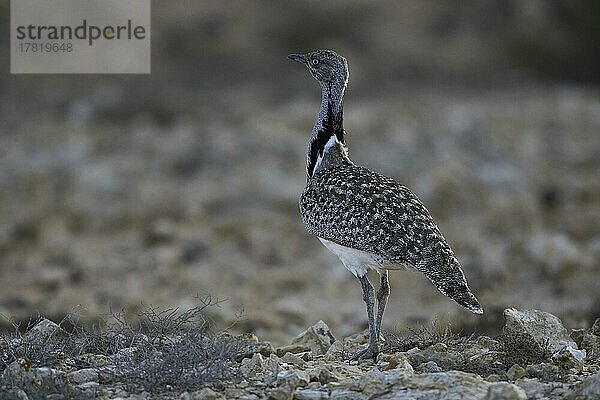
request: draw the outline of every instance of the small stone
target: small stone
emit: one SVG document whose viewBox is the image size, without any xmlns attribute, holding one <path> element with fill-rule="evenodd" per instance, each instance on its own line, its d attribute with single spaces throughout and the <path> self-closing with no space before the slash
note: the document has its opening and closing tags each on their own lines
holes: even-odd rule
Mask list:
<svg viewBox="0 0 600 400">
<path fill-rule="evenodd" d="M 49 367 L 31 368 L 24 368 L 18 361 L 14 361 L 3 372 L 1 378 L 2 382 L 10 382 L 11 385 L 22 388 L 26 392 L 34 392 L 43 395 L 48 395 L 59 392 L 67 385 L 66 373 Z"/>
<path fill-rule="evenodd" d="M 513 384 L 506 382 L 499 382 L 493 384 L 489 386 L 487 394 L 484 400 L 526 400 L 527 396 L 524 390 L 517 386 Z"/>
<path fill-rule="evenodd" d="M 297 355 L 305 361 L 311 361 L 313 360 L 313 356 L 311 351 L 305 351 L 307 352 L 298 353 Z"/>
<path fill-rule="evenodd" d="M 254 375 L 258 372 L 264 371 L 265 366 L 264 359 L 259 353 L 255 353 L 251 358 L 246 358 L 242 360 L 240 370 L 241 368 L 242 373 L 249 375 Z"/>
<path fill-rule="evenodd" d="M 389 357 L 388 362 L 389 364 L 387 370 L 400 370 L 404 371 L 408 373 L 413 373 L 414 371 L 412 366 L 405 355 L 401 353 L 395 353 Z"/>
<path fill-rule="evenodd" d="M 389 362 L 385 361 L 380 361 L 377 363 L 377 367 L 381 370 L 388 370 L 389 368 Z"/>
<path fill-rule="evenodd" d="M 294 395 L 294 389 L 290 388 L 286 386 L 277 387 L 270 389 L 267 393 L 267 400 L 292 400 Z M 228 398 L 238 398 L 236 397 L 232 397 L 228 396 Z"/>
<path fill-rule="evenodd" d="M 87 368 L 79 370 L 73 372 L 68 375 L 69 380 L 77 384 L 81 384 L 89 382 L 98 382 L 99 377 L 98 370 L 91 368 Z"/>
<path fill-rule="evenodd" d="M 335 338 L 332 334 L 329 328 L 322 320 L 318 322 L 292 340 L 291 344 L 301 345 L 311 350 L 314 355 L 320 355 L 326 353 L 335 341 Z"/>
<path fill-rule="evenodd" d="M 48 319 L 42 319 L 23 336 L 25 340 L 31 343 L 42 343 L 47 341 L 51 337 L 55 338 L 59 340 L 65 339 L 68 335 L 61 327 L 52 321 Z"/>
<path fill-rule="evenodd" d="M 590 333 L 586 333 L 583 337 L 581 343 L 581 347 L 586 350 L 586 354 L 588 358 L 593 359 L 600 357 L 600 337 Z"/>
<path fill-rule="evenodd" d="M 439 352 L 446 352 L 448 351 L 448 347 L 446 344 L 442 343 L 438 343 L 432 346 L 431 346 L 434 351 Z"/>
<path fill-rule="evenodd" d="M 322 400 L 329 399 L 329 393 L 326 391 L 317 390 L 313 389 L 297 389 L 294 394 L 294 400 Z"/>
<path fill-rule="evenodd" d="M 245 390 L 234 387 L 230 388 L 226 388 L 223 397 L 218 397 L 218 399 L 233 399 L 246 400 L 251 398 L 253 399 L 257 399 L 258 397 L 254 395 L 249 395 Z M 203 396 L 196 399 L 200 400 L 204 400 Z"/>
<path fill-rule="evenodd" d="M 328 361 L 334 361 L 338 359 L 343 353 L 345 349 L 342 341 L 336 340 L 331 344 L 329 348 L 325 354 L 325 360 Z"/>
<path fill-rule="evenodd" d="M 245 358 L 249 358 L 258 353 L 266 357 L 270 356 L 270 354 L 274 354 L 275 350 L 271 343 L 267 342 L 258 342 L 248 347 L 247 351 L 238 356 L 237 361 L 241 361 Z"/>
<path fill-rule="evenodd" d="M 525 369 L 518 364 L 513 364 L 507 372 L 507 375 L 508 379 L 513 381 L 521 378 L 525 376 L 527 374 L 526 373 Z"/>
<path fill-rule="evenodd" d="M 583 337 L 586 333 L 586 329 L 572 329 L 570 335 L 571 338 L 580 348 Z"/>
<path fill-rule="evenodd" d="M 432 373 L 441 372 L 442 370 L 435 361 L 430 361 L 425 363 L 418 366 L 418 370 L 423 373 Z"/>
<path fill-rule="evenodd" d="M 286 346 L 280 347 L 275 350 L 277 356 L 281 357 L 287 353 L 294 353 L 294 354 L 306 352 L 310 349 L 305 346 L 300 344 L 291 344 Z"/>
<path fill-rule="evenodd" d="M 191 400 L 224 400 L 225 396 L 221 394 L 216 392 L 210 388 L 207 387 L 200 390 L 192 392 L 193 393 L 188 393 L 189 397 L 184 400 L 186 400 L 189 398 Z M 180 397 L 181 400 L 185 399 L 182 397 Z"/>
<path fill-rule="evenodd" d="M 271 354 L 269 357 L 264 359 L 264 371 L 270 373 L 268 374 L 276 375 L 281 369 L 281 361 L 275 354 Z"/>
<path fill-rule="evenodd" d="M 537 378 L 544 381 L 554 381 L 559 374 L 559 368 L 555 365 L 547 363 L 540 363 L 536 364 L 530 365 L 525 368 L 526 376 L 530 378 Z"/>
<path fill-rule="evenodd" d="M 273 347 L 271 343 L 266 342 L 262 342 L 260 343 L 259 344 L 259 353 L 264 356 L 270 356 L 270 355 L 275 353 L 274 347 Z"/>
<path fill-rule="evenodd" d="M 306 361 L 305 361 L 301 358 L 295 354 L 291 353 L 287 352 L 289 353 L 285 353 L 281 359 L 284 362 L 297 366 L 301 368 L 304 368 L 306 364 Z"/>
<path fill-rule="evenodd" d="M 277 374 L 276 386 L 283 386 L 291 388 L 303 387 L 307 385 L 310 381 L 308 374 L 302 371 L 282 371 Z"/>
<path fill-rule="evenodd" d="M 26 393 L 26 392 L 19 388 L 13 388 L 9 390 L 4 390 L 0 389 L 0 395 L 2 399 L 7 400 L 29 400 L 29 398 Z"/>
<path fill-rule="evenodd" d="M 113 361 L 117 362 L 121 362 L 125 361 L 129 359 L 134 355 L 137 350 L 137 347 L 127 347 L 119 350 L 114 354 L 111 357 Z"/>
<path fill-rule="evenodd" d="M 500 376 L 496 374 L 490 374 L 484 379 L 489 382 L 499 382 L 500 380 Z"/>
<path fill-rule="evenodd" d="M 329 399 L 332 400 L 365 400 L 369 398 L 369 396 L 359 393 L 355 391 L 343 389 L 336 389 L 331 392 Z"/>
<path fill-rule="evenodd" d="M 318 382 L 312 381 L 312 377 L 311 376 L 311 381 L 305 388 L 305 389 L 318 390 L 322 388 L 322 385 Z"/>
<path fill-rule="evenodd" d="M 564 369 L 571 369 L 569 368 L 581 369 L 585 358 L 586 352 L 585 350 L 575 350 L 571 347 L 567 347 L 560 350 L 552 355 L 552 362 L 556 365 Z"/>
<path fill-rule="evenodd" d="M 583 400 L 595 400 L 600 398 L 600 371 L 592 376 L 583 381 L 580 385 L 578 391 L 579 396 L 576 398 Z"/>
<path fill-rule="evenodd" d="M 319 365 L 314 368 L 308 371 L 310 381 L 314 381 L 319 382 L 322 384 L 327 384 L 331 382 L 336 382 L 341 378 L 336 374 L 335 374 L 325 365 Z"/>
<path fill-rule="evenodd" d="M 94 382 L 90 381 L 91 382 L 86 382 L 75 386 L 75 388 L 78 393 L 78 398 L 94 398 L 97 396 L 95 396 L 97 392 L 100 388 L 100 384 L 98 382 Z"/>
</svg>

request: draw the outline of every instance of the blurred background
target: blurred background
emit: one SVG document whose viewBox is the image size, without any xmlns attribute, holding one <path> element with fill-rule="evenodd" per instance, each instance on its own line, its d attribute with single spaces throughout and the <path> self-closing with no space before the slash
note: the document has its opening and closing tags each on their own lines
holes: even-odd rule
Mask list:
<svg viewBox="0 0 600 400">
<path fill-rule="evenodd" d="M 39 312 L 58 321 L 75 306 L 82 305 L 90 322 L 111 308 L 134 313 L 145 305 L 186 308 L 194 304 L 194 295 L 208 293 L 226 300 L 210 314 L 217 326 L 253 332 L 280 345 L 322 318 L 340 337 L 367 327 L 359 284 L 332 254 L 303 230 L 296 201 L 305 183 L 304 154 L 319 103 L 319 87 L 303 67 L 286 60 L 287 53 L 332 48 L 347 57 L 351 71 L 344 118 L 352 160 L 390 176 L 413 189 L 427 205 L 463 265 L 471 287 L 487 311 L 484 316 L 473 316 L 442 295 L 420 273 L 394 272 L 385 323 L 390 330 L 439 319 L 450 320 L 458 331 L 497 334 L 505 307 L 539 308 L 557 314 L 569 327 L 584 327 L 600 315 L 600 2 L 592 0 L 556 1 L 299 1 L 153 1 L 151 75 L 9 75 L 8 17 L 2 19 L 0 90 L 0 314 L 23 321 Z M 1 3 L 2 15 L 9 16 L 8 2 Z"/>
</svg>

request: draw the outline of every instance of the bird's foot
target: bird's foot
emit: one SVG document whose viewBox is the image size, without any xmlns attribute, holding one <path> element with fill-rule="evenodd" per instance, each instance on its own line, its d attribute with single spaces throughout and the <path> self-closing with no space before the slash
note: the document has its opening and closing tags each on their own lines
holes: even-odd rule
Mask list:
<svg viewBox="0 0 600 400">
<path fill-rule="evenodd" d="M 375 358 L 379 352 L 377 346 L 375 346 L 369 345 L 368 347 L 353 354 L 348 360 L 351 361 L 356 361 L 362 359 L 366 359 Z"/>
</svg>

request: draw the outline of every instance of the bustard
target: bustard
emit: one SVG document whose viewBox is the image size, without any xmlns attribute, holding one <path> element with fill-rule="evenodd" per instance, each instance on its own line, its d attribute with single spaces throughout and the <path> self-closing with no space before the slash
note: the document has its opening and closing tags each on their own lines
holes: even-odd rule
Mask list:
<svg viewBox="0 0 600 400">
<path fill-rule="evenodd" d="M 345 58 L 330 50 L 319 50 L 304 54 L 290 54 L 288 58 L 305 64 L 311 75 L 320 83 L 322 95 L 320 109 L 308 143 L 306 159 L 307 182 L 299 201 L 302 220 L 308 232 L 316 236 L 331 251 L 339 257 L 341 261 L 360 281 L 367 310 L 369 329 L 369 342 L 367 348 L 353 355 L 352 359 L 375 357 L 379 351 L 382 319 L 390 292 L 387 270 L 402 269 L 411 269 L 422 272 L 441 292 L 472 312 L 481 315 L 483 310 L 468 286 L 459 262 L 424 205 L 409 189 L 390 178 L 353 163 L 348 155 L 343 126 L 343 96 L 348 80 L 348 66 Z M 380 274 L 380 286 L 376 295 L 367 275 L 368 269 L 373 269 Z M 377 309 L 375 314 L 375 300 L 377 300 Z"/>
</svg>

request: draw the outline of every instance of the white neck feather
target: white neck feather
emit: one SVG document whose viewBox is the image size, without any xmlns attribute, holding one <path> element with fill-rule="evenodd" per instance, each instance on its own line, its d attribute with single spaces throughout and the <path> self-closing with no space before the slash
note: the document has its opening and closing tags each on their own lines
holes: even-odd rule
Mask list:
<svg viewBox="0 0 600 400">
<path fill-rule="evenodd" d="M 336 135 L 334 135 L 330 137 L 328 141 L 325 145 L 322 152 L 318 156 L 313 171 L 313 175 L 318 170 L 323 159 L 327 153 L 333 146 L 337 144 L 341 144 Z"/>
</svg>

